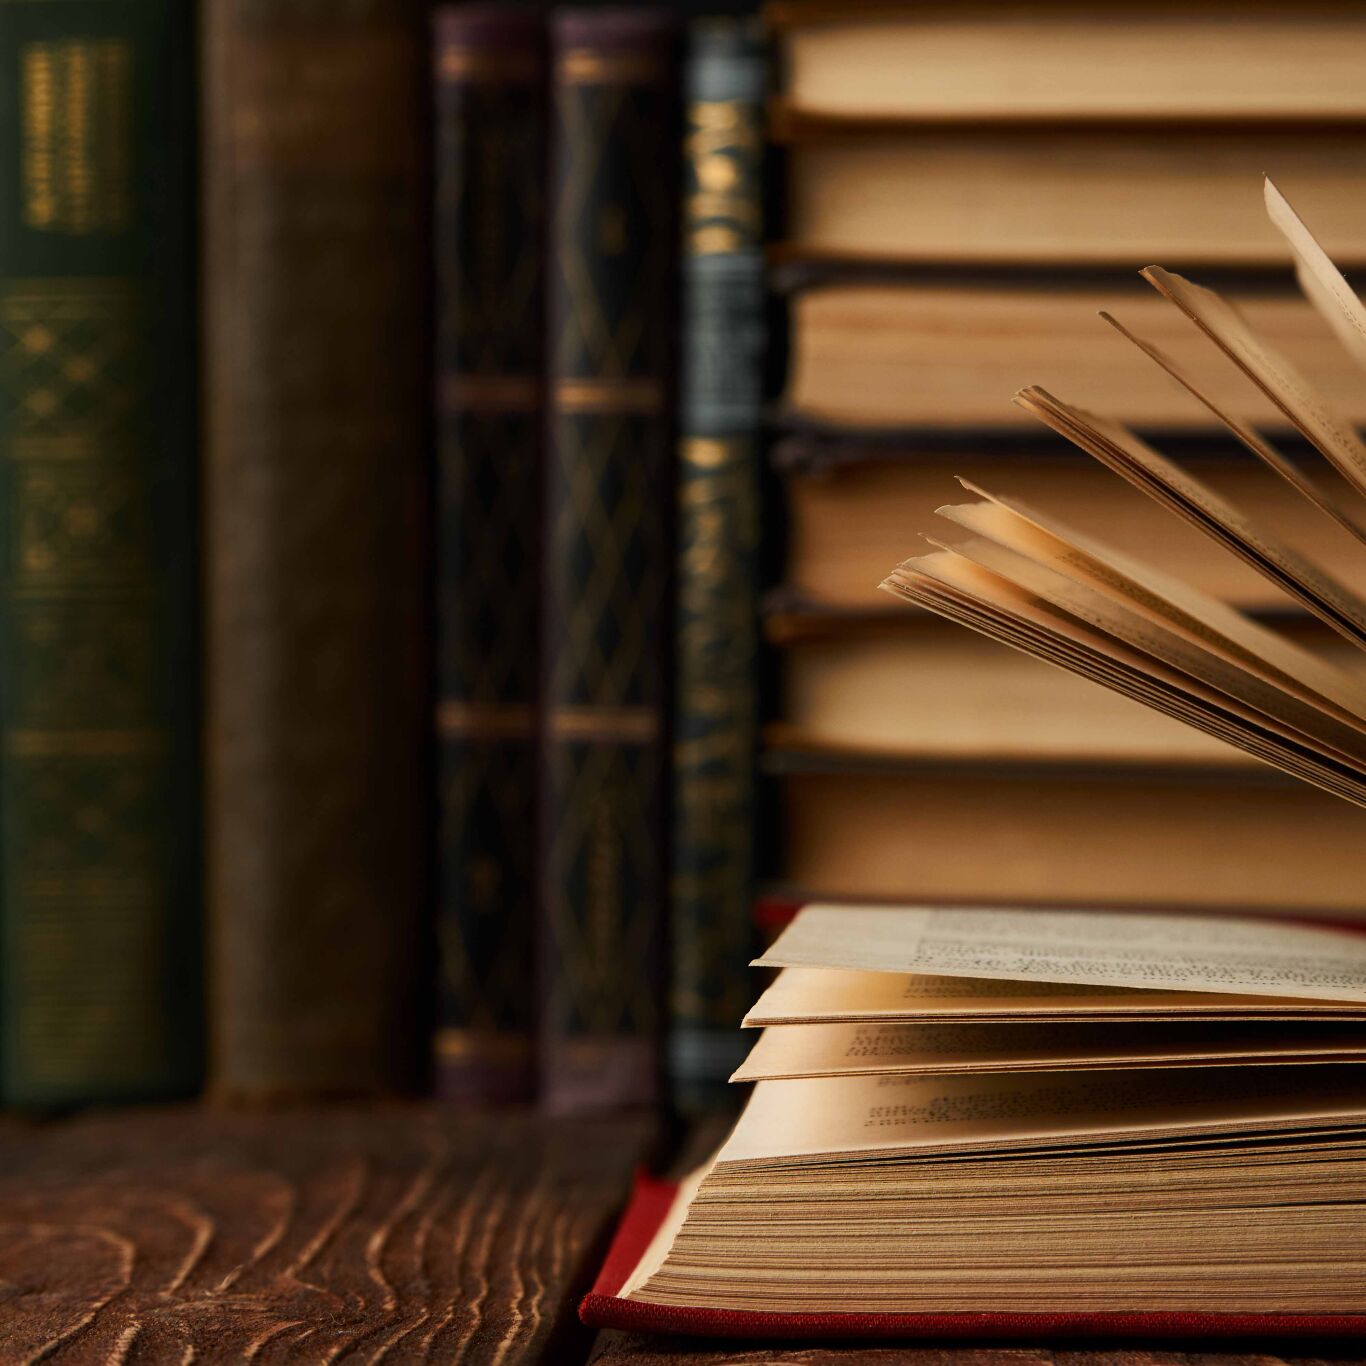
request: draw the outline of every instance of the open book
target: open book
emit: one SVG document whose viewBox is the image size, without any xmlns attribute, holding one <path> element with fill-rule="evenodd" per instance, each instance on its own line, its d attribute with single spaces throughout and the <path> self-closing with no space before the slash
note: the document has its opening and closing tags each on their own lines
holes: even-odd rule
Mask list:
<svg viewBox="0 0 1366 1366">
<path fill-rule="evenodd" d="M 882 585 L 891 592 L 1036 657 L 1082 675 L 1226 741 L 1257 758 L 1359 805 L 1366 805 L 1366 684 L 1269 627 L 1113 547 L 1089 530 L 1070 527 L 1043 511 L 965 483 L 974 500 L 940 507 L 947 526 L 931 553 L 904 561 Z M 1212 411 L 1246 450 L 1284 480 L 1289 497 L 1307 499 L 1319 514 L 1366 543 L 1366 445 L 1323 395 L 1216 293 L 1154 265 L 1141 274 L 1227 357 L 1250 385 L 1271 401 L 1323 459 L 1321 469 L 1308 469 L 1286 457 L 1227 405 L 1209 395 L 1163 351 L 1108 315 L 1101 316 Z M 1125 427 L 1032 386 L 1015 395 L 1018 405 L 1242 560 L 1347 640 L 1366 649 L 1366 597 L 1316 564 L 1309 549 L 1292 546 Z M 1302 290 L 1366 376 L 1366 309 L 1277 188 L 1265 182 L 1267 212 L 1290 246 Z"/>
<path fill-rule="evenodd" d="M 1160 1336 L 1366 1333 L 1366 934 L 1228 917 L 839 906 L 804 909 L 759 963 L 780 970 L 744 1022 L 764 1030 L 734 1079 L 757 1083 L 743 1115 L 714 1158 L 680 1185 L 643 1184 L 583 1315 L 594 1324 L 761 1336 Z M 1044 511 L 966 484 L 971 500 L 940 508 L 947 527 L 932 553 L 904 562 L 883 587 L 975 630 L 1146 703 L 1351 802 L 1366 806 L 1366 684 L 1281 633 Z M 1211 409 L 1245 447 L 1324 517 L 1366 543 L 1366 445 L 1322 396 L 1214 293 L 1155 266 L 1142 273 L 1284 414 L 1324 460 L 1313 470 L 1290 460 L 1150 342 L 1108 321 Z M 1352 643 L 1366 648 L 1366 598 L 1122 426 L 1033 387 L 1017 403 L 1242 560 Z M 1303 291 L 1366 373 L 1366 310 L 1270 181 L 1266 207 L 1291 248 Z"/>
<path fill-rule="evenodd" d="M 1165 1332 L 1366 1331 L 1366 944 L 1366 934 L 1276 922 L 1123 913 L 812 906 L 802 910 L 759 963 L 781 969 L 745 1022 L 765 1029 L 736 1078 L 758 1081 L 745 1111 L 716 1156 L 675 1190 L 643 1192 L 637 1222 L 584 1311 L 591 1321 L 714 1332 L 864 1334 L 1101 1331 Z"/>
</svg>

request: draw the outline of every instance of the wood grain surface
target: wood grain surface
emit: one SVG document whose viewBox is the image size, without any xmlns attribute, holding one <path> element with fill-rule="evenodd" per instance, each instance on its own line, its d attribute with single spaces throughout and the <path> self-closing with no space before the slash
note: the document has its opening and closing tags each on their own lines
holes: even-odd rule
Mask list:
<svg viewBox="0 0 1366 1366">
<path fill-rule="evenodd" d="M 429 1106 L 394 1106 L 370 1110 L 324 1109 L 249 1114 L 195 1109 L 142 1111 L 41 1125 L 0 1124 L 0 1363 L 291 1361 L 582 1362 L 590 1346 L 573 1313 L 627 1190 L 633 1165 L 651 1155 L 656 1127 L 649 1121 L 546 1121 L 519 1114 L 467 1116 Z"/>
<path fill-rule="evenodd" d="M 622 1366 L 1190 1366 L 1303 1366 L 1359 1360 L 1360 1353 L 1301 1355 L 1284 1343 L 1258 1353 L 1094 1352 L 861 1345 L 733 1344 L 608 1332 L 593 1339 L 576 1323 L 577 1300 L 594 1274 L 636 1163 L 663 1157 L 660 1127 L 646 1118 L 553 1121 L 518 1112 L 468 1114 L 428 1105 L 241 1112 L 194 1108 L 145 1110 L 47 1123 L 0 1122 L 0 1366 L 13 1363 L 424 1362 Z M 716 1142 L 723 1120 L 674 1149 L 688 1166 Z"/>
</svg>

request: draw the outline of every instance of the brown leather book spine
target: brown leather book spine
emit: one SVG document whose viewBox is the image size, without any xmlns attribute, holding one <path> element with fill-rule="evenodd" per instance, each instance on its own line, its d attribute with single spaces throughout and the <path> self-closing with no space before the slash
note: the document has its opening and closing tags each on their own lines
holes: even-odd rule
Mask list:
<svg viewBox="0 0 1366 1366">
<path fill-rule="evenodd" d="M 416 1079 L 420 996 L 416 981 L 424 841 L 426 699 L 423 309 L 425 288 L 423 7 L 415 0 L 355 0 L 331 7 L 308 0 L 208 0 L 205 9 L 207 466 L 206 471 L 207 828 L 211 1082 L 220 1095 L 262 1096 L 404 1088 Z"/>
<path fill-rule="evenodd" d="M 583 1110 L 649 1102 L 658 1095 L 665 1010 L 662 952 L 666 906 L 671 537 L 674 488 L 674 378 L 677 199 L 680 171 L 676 31 L 667 12 L 643 8 L 562 13 L 553 23 L 552 68 L 550 329 L 542 808 L 542 1092 L 551 1110 Z"/>
</svg>

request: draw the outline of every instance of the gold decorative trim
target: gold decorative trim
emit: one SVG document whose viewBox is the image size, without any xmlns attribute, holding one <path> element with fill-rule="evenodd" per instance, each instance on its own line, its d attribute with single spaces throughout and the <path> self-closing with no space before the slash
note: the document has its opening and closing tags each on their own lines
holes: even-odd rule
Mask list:
<svg viewBox="0 0 1366 1366">
<path fill-rule="evenodd" d="M 647 707 L 614 708 L 581 705 L 556 707 L 548 716 L 548 729 L 556 740 L 613 742 L 648 744 L 660 737 L 660 720 L 657 712 Z"/>
<path fill-rule="evenodd" d="M 689 468 L 709 472 L 721 469 L 732 460 L 740 443 L 735 440 L 690 436 L 685 436 L 680 442 L 680 461 Z"/>
<path fill-rule="evenodd" d="M 438 51 L 436 68 L 438 79 L 448 82 L 489 83 L 510 81 L 530 83 L 539 80 L 543 63 L 533 54 L 522 52 L 494 52 L 483 48 L 446 46 Z"/>
<path fill-rule="evenodd" d="M 470 1029 L 444 1028 L 436 1030 L 433 1049 L 438 1059 L 449 1061 L 471 1060 L 496 1064 L 514 1064 L 529 1060 L 532 1051 L 529 1040 L 515 1035 L 484 1033 Z"/>
<path fill-rule="evenodd" d="M 516 739 L 531 736 L 535 732 L 536 714 L 532 706 L 520 704 L 489 704 L 473 703 L 456 700 L 446 700 L 439 703 L 436 710 L 437 733 L 446 738 Z"/>
<path fill-rule="evenodd" d="M 562 379 L 555 384 L 554 405 L 562 411 L 605 412 L 623 411 L 655 414 L 664 407 L 665 391 L 662 381 L 651 378 L 632 379 Z"/>
<path fill-rule="evenodd" d="M 562 82 L 572 84 L 648 84 L 662 80 L 665 73 L 664 59 L 653 53 L 599 51 L 590 49 L 571 49 L 558 56 L 556 63 L 556 74 Z"/>
</svg>

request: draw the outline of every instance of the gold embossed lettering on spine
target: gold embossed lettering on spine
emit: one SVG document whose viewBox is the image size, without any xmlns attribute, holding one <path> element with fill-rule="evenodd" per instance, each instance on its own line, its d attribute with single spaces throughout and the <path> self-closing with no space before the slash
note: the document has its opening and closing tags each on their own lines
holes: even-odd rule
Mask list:
<svg viewBox="0 0 1366 1366">
<path fill-rule="evenodd" d="M 183 7 L 170 0 L 87 4 L 10 0 L 0 5 L 0 281 L 0 730 L 0 1100 L 34 1107 L 177 1093 L 194 1086 L 200 1066 L 194 645 L 194 413 L 190 38 Z"/>
<path fill-rule="evenodd" d="M 756 588 L 759 529 L 759 437 L 764 339 L 761 185 L 765 67 L 759 32 L 751 20 L 707 19 L 692 25 L 685 70 L 680 415 L 671 949 L 670 1081 L 674 1098 L 685 1109 L 715 1100 L 738 1061 L 736 1025 L 746 1006 L 752 893 L 758 644 Z"/>
<path fill-rule="evenodd" d="M 661 954 L 666 909 L 668 669 L 674 430 L 672 403 L 677 142 L 675 37 L 667 13 L 643 8 L 559 14 L 553 25 L 548 420 L 541 838 L 542 1090 L 549 1108 L 587 1110 L 650 1101 L 658 1092 L 665 1004 Z"/>
</svg>

